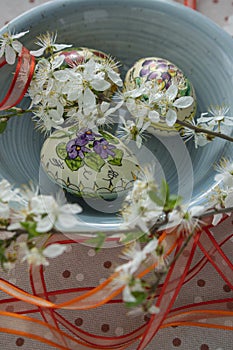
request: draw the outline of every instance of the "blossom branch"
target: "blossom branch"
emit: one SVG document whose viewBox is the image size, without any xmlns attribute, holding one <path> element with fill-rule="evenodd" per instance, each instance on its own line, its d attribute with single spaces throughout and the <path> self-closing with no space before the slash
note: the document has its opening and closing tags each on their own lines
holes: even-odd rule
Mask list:
<svg viewBox="0 0 233 350">
<path fill-rule="evenodd" d="M 233 142 L 233 138 L 227 135 L 217 132 L 196 126 L 188 122 L 182 121 L 177 119 L 176 122 L 176 124 L 178 124 L 189 129 L 193 130 L 197 133 L 204 133 L 211 136 L 212 137 L 216 137 L 227 140 L 228 141 Z"/>
</svg>

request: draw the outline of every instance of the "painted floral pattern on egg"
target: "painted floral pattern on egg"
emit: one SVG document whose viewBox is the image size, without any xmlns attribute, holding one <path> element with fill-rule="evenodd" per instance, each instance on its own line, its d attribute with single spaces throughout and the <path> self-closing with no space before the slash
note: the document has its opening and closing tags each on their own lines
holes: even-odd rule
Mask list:
<svg viewBox="0 0 233 350">
<path fill-rule="evenodd" d="M 137 160 L 129 148 L 114 136 L 106 131 L 101 131 L 95 132 L 90 129 L 84 129 L 76 131 L 74 127 L 56 131 L 45 141 L 41 151 L 41 162 L 44 170 L 51 180 L 55 182 L 73 194 L 84 197 L 100 197 L 110 199 L 119 195 L 125 195 L 130 189 L 140 173 L 140 168 Z"/>
<path fill-rule="evenodd" d="M 182 71 L 181 69 L 167 59 L 156 57 L 149 57 L 147 58 L 143 58 L 137 61 L 128 71 L 125 78 L 124 85 L 126 91 L 131 91 L 141 86 L 145 83 L 154 81 L 158 86 L 160 91 L 164 93 L 173 85 L 176 85 L 178 89 L 178 93 L 176 99 L 186 96 L 191 96 L 193 99 L 193 103 L 187 108 L 182 109 L 177 107 L 177 119 L 183 121 L 186 119 L 193 119 L 196 112 L 196 97 L 194 88 L 189 80 Z M 168 127 L 167 123 L 162 121 L 156 123 L 152 123 L 150 130 L 151 133 L 165 133 L 170 134 L 182 128 L 175 123 L 174 127 Z"/>
</svg>

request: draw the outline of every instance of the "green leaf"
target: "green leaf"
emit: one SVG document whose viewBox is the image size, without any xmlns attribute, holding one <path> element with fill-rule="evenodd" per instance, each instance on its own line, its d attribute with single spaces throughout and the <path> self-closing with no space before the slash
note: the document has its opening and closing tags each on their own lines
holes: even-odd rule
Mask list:
<svg viewBox="0 0 233 350">
<path fill-rule="evenodd" d="M 113 156 L 109 156 L 108 161 L 109 164 L 114 165 L 121 166 L 122 164 L 123 151 L 119 149 L 116 149 L 112 151 L 116 154 L 115 155 L 113 158 Z"/>
<path fill-rule="evenodd" d="M 124 304 L 128 307 L 134 307 L 140 305 L 146 300 L 147 296 L 148 295 L 144 292 L 140 291 L 135 291 L 131 293 L 135 298 L 137 300 L 134 302 L 127 302 Z"/>
<path fill-rule="evenodd" d="M 106 238 L 106 234 L 105 234 L 102 232 L 98 232 L 96 237 L 91 238 L 86 241 L 85 242 L 85 243 L 90 244 L 95 246 L 95 250 L 98 252 L 102 247 L 104 243 Z"/>
<path fill-rule="evenodd" d="M 3 133 L 5 130 L 7 126 L 7 121 L 2 121 L 4 122 L 0 122 L 0 133 Z"/>
<path fill-rule="evenodd" d="M 68 128 L 69 132 L 71 132 L 76 133 L 77 131 L 77 125 L 73 125 L 75 126 L 72 126 Z"/>
<path fill-rule="evenodd" d="M 161 196 L 164 200 L 166 202 L 168 201 L 170 193 L 169 186 L 165 179 L 163 179 L 161 185 Z"/>
<path fill-rule="evenodd" d="M 186 83 L 184 87 L 185 88 L 179 89 L 179 96 L 190 96 L 191 94 L 191 85 L 188 79 L 185 79 L 185 83 Z"/>
<path fill-rule="evenodd" d="M 106 132 L 102 130 L 99 131 L 99 132 L 103 137 L 105 139 L 110 143 L 115 144 L 119 144 L 119 140 L 115 137 L 109 133 Z"/>
<path fill-rule="evenodd" d="M 98 172 L 99 172 L 105 163 L 105 162 L 101 157 L 101 156 L 96 153 L 87 153 L 85 156 L 85 158 L 83 160 L 86 165 L 92 169 Z"/>
<path fill-rule="evenodd" d="M 50 137 L 50 139 L 61 139 L 66 137 L 70 137 L 71 135 L 72 134 L 63 130 L 58 130 L 60 131 L 56 131 L 56 135 L 53 135 L 53 133 Z"/>
<path fill-rule="evenodd" d="M 137 232 L 131 232 L 127 233 L 123 239 L 121 239 L 121 242 L 126 244 L 136 240 L 140 239 L 145 236 L 145 233 L 141 231 Z"/>
<path fill-rule="evenodd" d="M 65 160 L 65 162 L 68 167 L 71 171 L 76 171 L 83 166 L 83 162 L 81 158 L 71 159 L 67 157 Z"/>
<path fill-rule="evenodd" d="M 165 211 L 172 211 L 174 208 L 182 203 L 182 199 L 184 199 L 180 196 L 174 195 L 170 195 L 169 199 L 168 199 L 164 208 Z"/>
<path fill-rule="evenodd" d="M 148 193 L 151 200 L 159 206 L 163 207 L 164 205 L 165 200 L 160 198 L 154 191 L 149 191 L 149 193 Z"/>
<path fill-rule="evenodd" d="M 37 223 L 33 221 L 25 221 L 20 223 L 22 227 L 26 230 L 27 233 L 28 231 L 29 237 L 28 235 L 29 240 L 30 238 L 38 236 L 39 234 L 36 230 Z"/>
<path fill-rule="evenodd" d="M 64 142 L 60 143 L 56 146 L 56 152 L 59 157 L 60 158 L 64 160 L 65 160 L 67 156 L 66 143 Z"/>
<path fill-rule="evenodd" d="M 136 86 L 139 87 L 141 86 L 142 79 L 139 77 L 138 76 L 135 80 Z"/>
</svg>

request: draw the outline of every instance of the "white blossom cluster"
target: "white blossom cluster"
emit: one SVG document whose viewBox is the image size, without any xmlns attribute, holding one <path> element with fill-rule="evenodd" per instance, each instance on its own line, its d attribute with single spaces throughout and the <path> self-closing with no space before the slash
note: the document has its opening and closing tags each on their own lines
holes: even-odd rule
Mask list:
<svg viewBox="0 0 233 350">
<path fill-rule="evenodd" d="M 31 107 L 37 127 L 46 133 L 50 133 L 55 129 L 63 128 L 65 120 L 77 124 L 79 128 L 87 127 L 94 129 L 113 122 L 118 110 L 120 117 L 120 126 L 119 135 L 125 141 L 134 140 L 140 149 L 144 135 L 148 128 L 160 122 L 164 123 L 169 127 L 173 127 L 177 120 L 177 112 L 191 106 L 194 100 L 192 96 L 179 96 L 179 90 L 183 82 L 178 82 L 174 79 L 168 89 L 162 90 L 155 80 L 142 82 L 133 90 L 129 90 L 124 86 L 115 61 L 109 56 L 101 60 L 87 52 L 83 51 L 85 57 L 84 61 L 76 62 L 71 60 L 68 64 L 62 50 L 68 50 L 72 45 L 56 43 L 57 35 L 52 33 L 46 33 L 39 36 L 35 44 L 39 46 L 38 50 L 30 51 L 37 58 L 37 62 L 33 77 L 28 90 L 28 94 L 31 99 Z M 194 139 L 195 147 L 204 146 L 215 138 L 209 134 L 213 131 L 227 134 L 229 126 L 233 126 L 233 118 L 228 116 L 229 108 L 224 106 L 211 107 L 208 112 L 204 113 L 197 119 L 189 120 L 187 125 L 182 128 L 181 134 L 185 140 Z M 8 64 L 13 64 L 17 56 L 21 55 L 22 45 L 18 39 L 25 35 L 28 31 L 17 34 L 4 33 L 0 38 L 0 58 L 4 56 Z M 207 132 L 201 132 L 196 129 L 201 128 Z M 114 93 L 118 88 L 118 92 Z"/>
<path fill-rule="evenodd" d="M 65 251 L 66 247 L 58 244 L 52 244 L 45 248 L 39 248 L 36 246 L 37 238 L 49 233 L 53 230 L 58 230 L 61 226 L 65 229 L 71 229 L 79 224 L 77 216 L 82 210 L 78 204 L 68 204 L 65 199 L 63 192 L 58 195 L 57 199 L 47 195 L 39 195 L 36 190 L 28 189 L 13 189 L 9 182 L 4 179 L 0 181 L 0 242 L 1 250 L 0 261 L 3 267 L 8 269 L 14 267 L 17 255 L 21 256 L 21 261 L 26 261 L 30 264 L 41 265 L 39 264 L 48 265 L 47 258 L 53 258 L 58 256 Z M 8 257 L 4 253 L 4 247 L 7 239 L 15 244 L 13 247 L 16 253 L 12 255 L 12 252 Z M 26 241 L 17 243 L 13 238 L 17 236 L 17 232 L 28 236 Z"/>
<path fill-rule="evenodd" d="M 157 238 L 153 234 L 153 227 L 157 233 L 166 230 L 169 234 L 174 234 L 178 237 L 182 236 L 186 239 L 189 235 L 193 235 L 205 223 L 202 218 L 209 213 L 213 216 L 212 224 L 217 225 L 224 215 L 232 213 L 233 207 L 233 160 L 227 159 L 222 159 L 216 167 L 218 174 L 214 175 L 216 184 L 208 201 L 205 205 L 201 205 L 189 207 L 180 203 L 179 197 L 175 198 L 169 194 L 170 198 L 163 199 L 159 192 L 159 188 L 153 179 L 153 174 L 149 175 L 149 168 L 145 170 L 146 176 L 139 180 L 135 181 L 132 191 L 128 195 L 126 199 L 126 203 L 122 210 L 122 215 L 126 225 L 129 229 L 138 228 L 142 231 L 142 235 L 147 235 L 147 243 L 141 251 L 139 244 L 133 242 L 131 248 L 127 251 L 126 256 L 129 261 L 117 267 L 116 271 L 120 273 L 116 280 L 119 285 L 124 285 L 123 294 L 123 298 L 125 302 L 135 302 L 135 293 L 139 293 L 145 291 L 143 281 L 136 277 L 138 271 L 148 256 L 159 262 L 158 268 L 163 268 L 165 261 L 159 249 L 157 254 L 158 242 Z M 230 210 L 224 214 L 220 212 L 223 208 Z"/>
<path fill-rule="evenodd" d="M 98 60 L 93 57 L 88 57 L 87 52 L 83 62 L 71 62 L 68 67 L 64 65 L 65 61 L 65 56 L 61 53 L 56 54 L 50 54 L 47 58 L 43 57 L 39 58 L 35 70 L 34 76 L 29 88 L 28 94 L 31 99 L 31 107 L 33 107 L 34 118 L 39 128 L 46 132 L 61 128 L 66 118 L 69 118 L 69 122 L 77 123 L 80 128 L 86 127 L 90 128 L 94 128 L 107 123 L 111 120 L 110 117 L 120 107 L 122 103 L 113 104 L 108 98 L 117 87 L 121 87 L 123 83 L 117 70 L 117 64 L 110 58 L 103 59 L 102 61 Z M 46 51 L 53 52 L 59 51 L 71 46 L 63 44 L 55 44 L 55 38 L 48 34 L 39 38 L 38 45 L 42 47 L 36 51 L 30 51 L 33 55 L 38 56 L 43 55 Z"/>
<path fill-rule="evenodd" d="M 158 240 L 154 237 L 142 250 L 138 243 L 133 242 L 132 244 L 125 248 L 123 254 L 120 258 L 128 260 L 126 263 L 116 268 L 116 272 L 120 272 L 117 277 L 113 283 L 114 288 L 124 287 L 122 294 L 123 300 L 128 303 L 133 303 L 137 302 L 137 294 L 134 293 L 142 293 L 146 295 L 146 291 L 147 285 L 144 281 L 139 278 L 135 277 L 134 275 L 143 264 L 145 264 L 150 256 L 150 262 L 156 262 L 159 258 L 156 252 L 156 249 L 158 245 Z M 146 310 L 150 313 L 154 314 L 159 312 L 159 309 L 153 305 Z M 140 306 L 128 314 L 136 314 L 139 312 L 143 312 L 142 306 Z"/>
<path fill-rule="evenodd" d="M 212 131 L 225 134 L 229 134 L 229 131 L 233 125 L 233 117 L 228 115 L 229 107 L 223 105 L 221 106 L 213 106 L 209 108 L 208 112 L 202 113 L 200 117 L 195 120 L 191 121 L 192 126 L 197 128 L 201 128 L 207 131 Z M 193 138 L 196 148 L 204 146 L 212 141 L 213 137 L 204 132 L 197 132 L 196 130 L 186 127 L 185 126 L 182 132 L 182 137 L 187 141 Z"/>
<path fill-rule="evenodd" d="M 182 109 L 191 106 L 193 102 L 193 97 L 189 96 L 184 96 L 177 98 L 179 90 L 177 85 L 173 82 L 166 91 L 162 91 L 159 86 L 155 81 L 150 81 L 143 83 L 138 87 L 130 91 L 128 89 L 122 94 L 128 109 L 132 115 L 138 118 L 143 117 L 154 123 L 158 123 L 160 119 L 164 119 L 169 127 L 173 126 L 177 119 L 177 112 L 176 108 Z"/>
</svg>

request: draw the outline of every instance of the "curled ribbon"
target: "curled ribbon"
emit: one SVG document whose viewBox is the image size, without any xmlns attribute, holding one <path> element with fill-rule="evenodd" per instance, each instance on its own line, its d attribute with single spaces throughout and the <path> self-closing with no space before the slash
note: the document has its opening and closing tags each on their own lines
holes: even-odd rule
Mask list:
<svg viewBox="0 0 233 350">
<path fill-rule="evenodd" d="M 227 305 L 233 305 L 233 298 L 221 300 L 214 300 L 202 303 L 187 305 L 176 309 L 172 309 L 175 300 L 182 286 L 193 278 L 205 266 L 207 262 L 211 263 L 228 285 L 232 288 L 233 269 L 231 263 L 224 253 L 221 247 L 230 240 L 233 235 L 228 233 L 221 233 L 221 241 L 217 241 L 210 231 L 210 227 L 206 225 L 203 230 L 193 237 L 185 249 L 190 254 L 180 254 L 179 258 L 174 261 L 164 282 L 159 288 L 159 294 L 157 298 L 156 305 L 160 307 L 160 313 L 151 317 L 150 322 L 135 329 L 131 332 L 119 337 L 108 337 L 100 336 L 87 332 L 72 324 L 56 311 L 60 309 L 85 310 L 95 308 L 108 303 L 122 303 L 121 299 L 116 298 L 121 292 L 123 288 L 113 289 L 112 283 L 117 274 L 113 274 L 104 282 L 95 288 L 78 288 L 51 292 L 47 290 L 42 267 L 31 267 L 30 277 L 33 294 L 28 293 L 1 279 L 0 284 L 0 289 L 14 298 L 1 300 L 0 304 L 12 303 L 19 306 L 14 308 L 15 313 L 0 312 L 0 331 L 7 333 L 16 334 L 27 337 L 59 349 L 73 350 L 74 348 L 83 349 L 102 349 L 111 350 L 115 349 L 122 350 L 141 339 L 138 349 L 144 349 L 156 335 L 159 329 L 177 325 L 182 326 L 211 328 L 232 331 L 233 327 L 226 325 L 223 320 L 233 316 L 232 308 L 229 309 Z M 168 257 L 175 249 L 175 254 L 179 254 L 184 243 L 183 239 L 178 239 L 165 251 Z M 202 249 L 204 256 L 191 269 L 190 266 L 197 246 Z M 78 243 L 71 240 L 65 241 L 63 236 L 51 236 L 51 242 L 56 242 L 61 244 Z M 138 277 L 143 277 L 155 268 L 156 263 L 139 272 Z M 41 313 L 43 320 L 38 322 L 24 314 Z M 61 302 L 56 304 L 50 302 L 50 296 L 54 294 L 61 297 Z M 168 237 L 165 231 L 160 238 L 161 242 Z M 65 334 L 64 328 L 70 333 Z M 220 265 L 220 259 L 224 262 Z"/>
<path fill-rule="evenodd" d="M 0 110 L 4 110 L 9 109 L 13 107 L 19 103 L 23 99 L 28 88 L 34 73 L 35 65 L 35 57 L 31 55 L 27 48 L 23 47 L 21 53 L 18 57 L 16 68 L 10 87 L 2 101 L 0 103 Z M 7 62 L 3 56 L 0 61 L 0 68 L 7 64 Z"/>
</svg>

